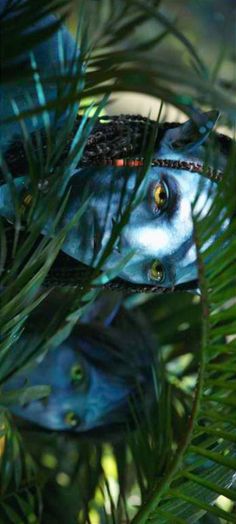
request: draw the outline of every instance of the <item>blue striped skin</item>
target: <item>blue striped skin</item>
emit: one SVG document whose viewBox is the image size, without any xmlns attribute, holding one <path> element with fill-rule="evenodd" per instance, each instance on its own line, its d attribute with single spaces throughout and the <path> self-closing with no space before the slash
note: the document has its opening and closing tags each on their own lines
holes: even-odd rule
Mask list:
<svg viewBox="0 0 236 524">
<path fill-rule="evenodd" d="M 127 224 L 122 230 L 119 240 L 114 247 L 110 257 L 103 265 L 103 270 L 115 270 L 122 279 L 135 283 L 152 285 L 156 283 L 149 270 L 156 259 L 163 265 L 163 278 L 159 285 L 167 288 L 197 279 L 196 251 L 193 239 L 192 205 L 201 183 L 200 195 L 197 209 L 202 211 L 202 217 L 208 212 L 215 190 L 215 184 L 194 173 L 181 170 L 154 167 L 149 169 L 142 185 L 143 200 L 132 211 Z M 62 249 L 67 254 L 79 261 L 92 266 L 96 265 L 111 234 L 114 219 L 116 219 L 123 185 L 127 181 L 126 191 L 122 211 L 126 208 L 134 189 L 137 173 L 136 169 L 112 167 L 96 168 L 76 169 L 70 178 L 71 195 L 60 225 L 66 225 L 79 209 L 85 188 L 91 197 L 90 202 L 81 220 L 68 235 Z M 206 115 L 198 116 L 199 133 L 189 121 L 181 126 L 167 131 L 154 155 L 160 158 L 204 162 L 209 133 L 214 124 L 215 117 L 210 114 L 208 123 Z M 41 47 L 34 51 L 35 60 L 39 63 L 42 76 L 47 75 L 50 64 L 48 57 L 53 57 L 53 63 L 58 64 L 58 54 L 55 35 L 48 43 L 43 44 L 43 53 Z M 169 193 L 168 205 L 161 213 L 156 210 L 153 188 L 160 181 L 164 181 Z M 11 221 L 15 218 L 6 187 L 1 187 L 0 192 L 0 215 L 7 216 Z M 62 35 L 66 47 L 72 54 L 74 49 L 73 41 L 64 28 Z M 3 145 L 12 138 L 16 131 L 16 126 L 8 126 L 6 135 L 3 139 Z M 20 110 L 24 105 L 21 89 L 17 88 L 17 100 Z M 225 155 L 221 154 L 218 164 L 218 168 L 224 168 L 226 161 Z M 133 256 L 121 270 L 122 260 L 132 252 Z M 50 97 L 55 96 L 53 85 L 46 94 Z M 184 146 L 181 150 L 175 145 L 184 139 Z M 51 228 L 46 223 L 43 233 L 47 234 Z M 16 184 L 27 183 L 27 176 Z M 4 94 L 4 108 L 7 94 Z M 6 112 L 10 107 L 6 102 Z M 14 87 L 11 94 L 15 96 Z M 111 196 L 111 186 L 114 190 Z M 107 214 L 108 201 L 109 209 Z"/>
</svg>

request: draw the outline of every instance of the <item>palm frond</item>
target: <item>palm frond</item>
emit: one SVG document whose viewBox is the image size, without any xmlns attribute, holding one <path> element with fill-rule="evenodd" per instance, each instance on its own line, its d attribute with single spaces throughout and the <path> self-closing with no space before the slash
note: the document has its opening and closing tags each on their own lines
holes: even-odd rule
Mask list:
<svg viewBox="0 0 236 524">
<path fill-rule="evenodd" d="M 12 422 L 6 412 L 1 412 L 1 424 L 2 432 L 1 441 L 3 449 L 1 459 L 1 486 L 0 509 L 0 516 L 1 522 L 8 523 L 18 522 L 27 516 L 31 518 L 36 524 L 40 522 L 41 514 L 41 498 L 36 472 L 35 465 L 29 455 L 25 453 L 21 438 L 16 429 L 12 426 Z"/>
</svg>

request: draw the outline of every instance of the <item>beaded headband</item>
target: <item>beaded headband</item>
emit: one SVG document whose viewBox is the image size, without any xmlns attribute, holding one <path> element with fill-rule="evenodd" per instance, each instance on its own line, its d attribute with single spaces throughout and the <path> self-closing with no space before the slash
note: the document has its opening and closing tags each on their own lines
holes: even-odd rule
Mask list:
<svg viewBox="0 0 236 524">
<path fill-rule="evenodd" d="M 203 175 L 215 182 L 221 182 L 223 178 L 223 172 L 220 170 L 214 169 L 209 166 L 204 165 L 196 162 L 188 161 L 173 160 L 169 159 L 161 158 L 156 158 L 151 161 L 151 167 L 160 167 L 174 169 L 185 170 Z M 101 161 L 99 165 L 104 166 L 129 167 L 140 167 L 144 165 L 144 161 L 140 158 L 130 159 L 125 158 L 121 159 L 113 159 L 109 158 Z M 98 162 L 97 162 L 92 165 L 98 165 Z"/>
</svg>

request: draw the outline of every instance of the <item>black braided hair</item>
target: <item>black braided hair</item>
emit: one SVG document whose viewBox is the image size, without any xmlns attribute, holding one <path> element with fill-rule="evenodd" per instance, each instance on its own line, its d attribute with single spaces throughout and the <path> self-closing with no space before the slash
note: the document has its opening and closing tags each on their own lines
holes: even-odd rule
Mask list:
<svg viewBox="0 0 236 524">
<path fill-rule="evenodd" d="M 155 145 L 156 150 L 166 130 L 175 127 L 179 124 L 173 123 L 164 123 L 158 124 L 154 121 L 139 115 L 121 115 L 117 116 L 104 118 L 95 127 L 94 131 L 89 138 L 81 162 L 82 165 L 93 165 L 106 159 L 124 158 L 144 155 L 145 147 L 149 142 L 151 134 L 156 127 L 157 129 L 157 135 Z"/>
<path fill-rule="evenodd" d="M 117 116 L 105 116 L 98 118 L 89 137 L 82 157 L 78 166 L 88 166 L 101 164 L 108 158 L 112 159 L 144 156 L 145 147 L 148 143 L 154 128 L 157 129 L 155 145 L 154 147 L 156 151 L 166 131 L 181 125 L 180 123 L 172 122 L 158 123 L 155 121 L 139 115 L 121 115 Z M 13 138 L 4 156 L 13 177 L 21 176 L 27 172 L 27 159 L 23 142 L 20 136 Z M 58 162 L 59 165 L 65 158 L 68 154 L 71 142 L 80 125 L 82 117 L 77 115 L 72 132 L 68 136 L 64 149 Z M 231 139 L 225 135 L 215 133 L 214 136 L 222 152 L 226 154 L 229 154 L 232 143 Z M 46 152 L 47 144 L 47 140 L 45 132 L 41 130 L 41 142 L 43 150 Z M 37 154 L 37 147 L 36 134 L 32 132 L 31 137 L 32 143 Z M 0 183 L 3 182 L 0 172 Z"/>
<path fill-rule="evenodd" d="M 89 137 L 82 157 L 78 166 L 88 166 L 101 164 L 107 158 L 125 158 L 133 156 L 138 156 L 145 151 L 145 146 L 148 142 L 155 126 L 158 130 L 155 148 L 157 147 L 167 129 L 173 128 L 181 124 L 173 123 L 164 123 L 158 124 L 154 121 L 139 115 L 121 115 L 109 117 L 103 116 L 97 120 Z M 4 156 L 5 160 L 11 172 L 13 177 L 21 176 L 27 172 L 27 159 L 23 142 L 20 136 L 14 136 Z M 72 132 L 68 136 L 64 149 L 58 162 L 59 165 L 65 158 L 68 154 L 71 143 L 81 123 L 82 117 L 77 116 Z M 46 152 L 47 144 L 46 132 L 42 130 L 40 134 L 43 151 Z M 38 147 L 36 139 L 36 134 L 32 133 L 30 137 L 36 153 Z"/>
</svg>

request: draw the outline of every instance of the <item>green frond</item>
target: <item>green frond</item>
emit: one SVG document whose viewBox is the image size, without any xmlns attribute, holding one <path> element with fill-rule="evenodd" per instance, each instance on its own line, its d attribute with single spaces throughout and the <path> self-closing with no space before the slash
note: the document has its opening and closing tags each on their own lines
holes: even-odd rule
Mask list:
<svg viewBox="0 0 236 524">
<path fill-rule="evenodd" d="M 1 437 L 1 445 L 4 451 L 1 456 L 0 469 L 0 483 L 1 487 L 0 508 L 0 522 L 5 524 L 18 523 L 27 516 L 31 516 L 32 522 L 40 523 L 41 500 L 35 466 L 30 456 L 26 454 L 22 444 L 21 438 L 16 428 L 12 426 L 11 418 L 3 411 L 1 414 L 1 426 L 3 429 L 4 436 Z"/>
</svg>

